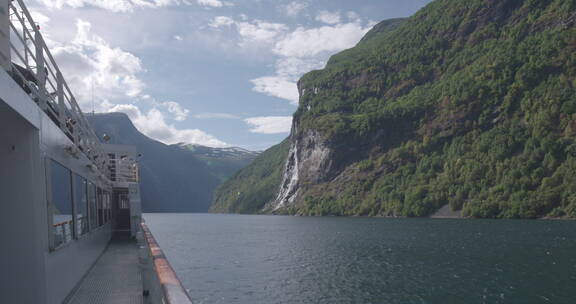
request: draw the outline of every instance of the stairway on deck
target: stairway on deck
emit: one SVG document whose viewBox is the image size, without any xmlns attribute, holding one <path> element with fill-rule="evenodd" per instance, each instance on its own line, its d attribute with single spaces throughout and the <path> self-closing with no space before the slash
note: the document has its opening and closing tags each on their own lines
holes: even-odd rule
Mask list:
<svg viewBox="0 0 576 304">
<path fill-rule="evenodd" d="M 107 249 L 82 281 L 73 294 L 67 304 L 142 304 L 143 302 L 143 291 L 141 271 L 139 267 L 139 263 L 138 246 L 136 241 L 127 237 L 115 237 L 110 243 Z"/>
</svg>

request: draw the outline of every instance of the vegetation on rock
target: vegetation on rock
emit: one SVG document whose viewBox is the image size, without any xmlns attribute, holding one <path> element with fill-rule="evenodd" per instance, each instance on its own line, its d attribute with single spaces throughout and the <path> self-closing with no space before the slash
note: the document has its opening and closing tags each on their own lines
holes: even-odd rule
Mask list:
<svg viewBox="0 0 576 304">
<path fill-rule="evenodd" d="M 265 204 L 273 200 L 282 176 L 282 169 L 289 149 L 290 141 L 287 139 L 281 143 L 269 149 L 258 156 L 252 163 L 225 182 L 215 190 L 214 202 L 210 210 L 211 212 L 222 213 L 258 213 L 264 208 Z"/>
<path fill-rule="evenodd" d="M 311 129 L 321 133 L 332 149 L 334 164 L 326 175 L 328 180 L 315 183 L 301 181 L 298 199 L 283 211 L 293 214 L 321 215 L 428 216 L 447 203 L 455 210 L 462 209 L 465 216 L 487 218 L 534 218 L 546 216 L 576 216 L 576 11 L 576 0 L 436 0 L 407 20 L 394 22 L 385 30 L 378 26 L 354 48 L 333 56 L 323 70 L 310 72 L 299 81 L 300 106 L 294 117 L 293 139 Z M 254 212 L 263 204 L 238 203 L 226 209 L 231 212 Z M 246 183 L 238 192 L 257 194 Z M 219 191 L 228 191 L 225 184 Z"/>
</svg>

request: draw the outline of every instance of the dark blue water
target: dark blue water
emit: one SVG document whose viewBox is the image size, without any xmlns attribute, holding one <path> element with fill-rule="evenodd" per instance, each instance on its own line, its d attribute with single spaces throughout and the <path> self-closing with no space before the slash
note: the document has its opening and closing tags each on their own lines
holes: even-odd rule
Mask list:
<svg viewBox="0 0 576 304">
<path fill-rule="evenodd" d="M 576 303 L 576 222 L 560 221 L 517 221 L 410 219 L 336 218 L 186 214 L 146 214 L 146 221 L 187 289 L 196 303 L 523 303 Z"/>
</svg>

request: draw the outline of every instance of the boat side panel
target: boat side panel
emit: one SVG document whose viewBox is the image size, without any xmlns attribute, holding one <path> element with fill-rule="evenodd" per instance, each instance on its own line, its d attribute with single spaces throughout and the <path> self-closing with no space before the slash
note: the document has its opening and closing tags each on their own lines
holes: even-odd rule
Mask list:
<svg viewBox="0 0 576 304">
<path fill-rule="evenodd" d="M 82 236 L 77 240 L 73 240 L 53 251 L 45 250 L 47 297 L 47 304 L 60 304 L 80 281 L 107 246 L 112 236 L 111 222 Z M 71 147 L 73 143 L 51 120 L 48 116 L 42 114 L 41 127 L 41 150 L 43 158 L 47 164 L 52 160 L 56 161 L 73 172 L 86 178 L 102 188 L 108 188 L 101 179 L 88 167 L 91 163 L 81 152 L 75 156 L 67 151 L 67 147 Z M 50 220 L 46 207 L 45 209 L 46 217 Z M 48 227 L 42 232 L 47 235 Z"/>
<path fill-rule="evenodd" d="M 45 191 L 43 169 L 39 148 L 39 132 L 37 128 L 19 114 L 2 99 L 0 99 L 0 229 L 0 242 L 2 250 L 0 250 L 0 284 L 2 288 L 1 303 L 8 303 L 34 304 L 45 303 L 46 294 L 45 283 L 45 266 L 43 258 L 43 254 L 48 245 L 47 238 L 46 204 L 44 198 Z"/>
<path fill-rule="evenodd" d="M 71 242 L 64 247 L 46 255 L 46 260 L 47 274 L 46 279 L 48 294 L 47 303 L 52 304 L 60 304 L 71 293 L 108 245 L 111 238 L 111 225 L 107 224 L 84 236 L 79 240 Z"/>
<path fill-rule="evenodd" d="M 22 117 L 37 129 L 40 129 L 41 114 L 42 112 L 36 104 L 28 96 L 12 78 L 4 69 L 0 69 L 0 99 Z"/>
</svg>

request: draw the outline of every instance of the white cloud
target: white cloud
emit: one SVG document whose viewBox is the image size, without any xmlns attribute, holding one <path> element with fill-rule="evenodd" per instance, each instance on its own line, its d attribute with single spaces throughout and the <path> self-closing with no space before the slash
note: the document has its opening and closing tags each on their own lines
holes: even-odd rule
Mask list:
<svg viewBox="0 0 576 304">
<path fill-rule="evenodd" d="M 189 113 L 189 110 L 184 108 L 179 104 L 177 102 L 171 101 L 166 101 L 168 102 L 163 102 L 159 105 L 165 108 L 166 108 L 169 113 L 173 114 L 175 120 L 178 121 L 185 121 Z"/>
<path fill-rule="evenodd" d="M 35 23 L 36 23 L 42 28 L 50 22 L 50 18 L 47 16 L 43 14 L 36 11 L 31 11 L 30 13 Z M 43 33 L 43 36 L 47 35 L 45 34 L 47 33 Z"/>
<path fill-rule="evenodd" d="M 181 36 L 177 35 L 173 36 L 174 39 L 178 41 L 182 41 L 183 39 Z"/>
<path fill-rule="evenodd" d="M 275 65 L 275 74 L 252 79 L 253 91 L 288 100 L 297 106 L 299 97 L 297 86 L 298 79 L 305 73 L 314 69 L 322 68 L 330 55 L 336 52 L 353 47 L 370 29 L 371 25 L 363 26 L 362 20 L 357 19 L 353 22 L 341 23 L 341 12 L 335 12 L 321 11 L 317 18 L 328 25 L 314 28 L 298 27 L 293 31 L 285 24 L 268 22 L 256 19 L 239 21 L 227 16 L 219 16 L 212 19 L 209 26 L 218 29 L 228 29 L 235 30 L 238 35 L 236 41 L 232 41 L 241 48 L 251 49 L 255 47 L 260 47 L 271 51 L 277 58 Z M 288 5 L 293 9 L 304 9 L 307 4 L 303 2 L 293 2 Z"/>
<path fill-rule="evenodd" d="M 299 15 L 301 11 L 302 11 L 308 7 L 308 3 L 300 1 L 293 1 L 282 7 L 287 15 L 293 17 Z"/>
<path fill-rule="evenodd" d="M 166 144 L 186 143 L 193 144 L 198 144 L 213 147 L 230 147 L 224 142 L 219 140 L 213 136 L 198 129 L 178 129 L 173 125 L 167 123 L 163 113 L 159 110 L 155 108 L 150 109 L 146 114 L 142 113 L 138 107 L 132 104 L 119 104 L 109 109 L 108 112 L 122 112 L 128 115 L 138 130 L 150 137 Z"/>
<path fill-rule="evenodd" d="M 338 12 L 320 11 L 318 15 L 316 16 L 316 20 L 330 25 L 339 24 L 341 19 L 340 20 L 341 16 L 340 12 Z"/>
<path fill-rule="evenodd" d="M 144 70 L 140 59 L 134 55 L 119 48 L 114 47 L 100 37 L 91 33 L 90 23 L 78 19 L 76 26 L 78 30 L 73 40 L 66 43 L 51 42 L 54 56 L 76 98 L 82 108 L 89 109 L 94 103 L 96 112 L 122 112 L 127 113 L 137 128 L 146 135 L 167 144 L 174 144 L 179 142 L 194 143 L 217 147 L 223 147 L 228 145 L 209 134 L 197 129 L 179 129 L 172 124 L 167 123 L 167 115 L 176 121 L 183 121 L 189 116 L 189 111 L 176 102 L 172 101 L 158 102 L 152 97 L 142 92 L 146 84 L 138 77 Z M 153 106 L 146 114 L 142 113 L 139 107 L 133 104 L 118 104 L 130 100 L 134 102 L 145 101 Z"/>
<path fill-rule="evenodd" d="M 258 117 L 248 118 L 243 120 L 253 128 L 249 131 L 253 133 L 270 134 L 289 133 L 291 128 L 292 120 L 292 116 L 270 116 L 266 117 Z"/>
<path fill-rule="evenodd" d="M 211 21 L 209 25 L 212 27 L 216 28 L 227 27 L 232 25 L 236 23 L 235 22 L 232 18 L 224 16 L 217 16 Z"/>
<path fill-rule="evenodd" d="M 258 20 L 253 21 L 255 22 L 240 22 L 236 23 L 239 34 L 244 38 L 248 40 L 257 41 L 269 41 L 288 29 L 287 25 L 276 23 L 271 23 Z"/>
<path fill-rule="evenodd" d="M 239 119 L 239 116 L 227 113 L 199 113 L 201 114 L 197 114 L 193 115 L 194 118 L 199 119 Z"/>
<path fill-rule="evenodd" d="M 288 100 L 297 106 L 299 97 L 297 86 L 298 79 L 305 73 L 315 69 L 319 69 L 323 67 L 331 54 L 354 46 L 370 29 L 372 25 L 364 26 L 359 22 L 354 22 L 314 28 L 299 27 L 293 31 L 279 36 L 274 43 L 273 53 L 278 56 L 275 66 L 275 75 L 262 77 L 251 80 L 254 86 L 253 91 Z"/>
<path fill-rule="evenodd" d="M 273 43 L 275 39 L 288 30 L 287 26 L 283 24 L 266 22 L 258 19 L 251 21 L 237 21 L 229 17 L 223 16 L 217 16 L 211 21 L 209 25 L 214 28 L 234 27 L 238 33 L 241 39 L 238 45 L 241 46 L 248 46 L 254 43 Z"/>
<path fill-rule="evenodd" d="M 156 8 L 177 5 L 188 4 L 188 0 L 37 0 L 43 5 L 49 8 L 56 9 L 60 9 L 64 7 L 78 8 L 85 7 L 94 7 L 107 10 L 114 12 L 131 12 L 138 8 Z"/>
<path fill-rule="evenodd" d="M 332 26 L 324 26 L 317 28 L 312 28 L 308 29 L 303 27 L 298 28 L 276 44 L 274 51 L 276 54 L 287 57 L 312 57 L 324 52 L 336 52 L 353 47 L 370 29 L 370 27 L 364 27 L 359 23 L 353 23 L 339 24 Z"/>
<path fill-rule="evenodd" d="M 353 11 L 349 11 L 346 15 L 350 21 L 357 22 L 361 21 L 361 17 L 355 12 Z"/>
<path fill-rule="evenodd" d="M 253 91 L 265 94 L 270 96 L 277 97 L 283 99 L 289 100 L 293 104 L 297 105 L 298 103 L 299 95 L 296 82 L 291 81 L 291 80 L 281 76 L 268 76 L 250 80 L 254 84 Z"/>
<path fill-rule="evenodd" d="M 234 5 L 232 3 L 218 0 L 197 0 L 197 3 L 202 6 L 207 7 L 213 7 L 218 8 L 226 6 L 230 6 Z"/>
<path fill-rule="evenodd" d="M 138 74 L 144 71 L 141 61 L 138 57 L 119 48 L 112 47 L 109 43 L 100 37 L 91 33 L 91 24 L 78 19 L 76 26 L 77 32 L 75 37 L 72 41 L 64 43 L 51 42 L 54 56 L 80 104 L 87 104 L 94 98 L 101 100 L 116 100 L 128 97 L 134 98 L 140 95 L 145 86 L 143 82 L 138 78 Z M 93 96 L 92 92 L 97 92 L 97 96 Z"/>
<path fill-rule="evenodd" d="M 296 81 L 305 73 L 313 70 L 322 68 L 325 63 L 322 59 L 313 57 L 311 58 L 285 57 L 277 59 L 275 66 L 277 75 L 291 80 Z"/>
<path fill-rule="evenodd" d="M 306 58 L 286 57 L 278 59 L 275 65 L 276 76 L 270 76 L 262 77 L 251 80 L 254 86 L 253 89 L 256 92 L 283 99 L 288 100 L 294 105 L 298 105 L 299 101 L 299 95 L 297 87 L 297 80 L 305 73 L 315 69 L 321 69 L 324 65 L 324 61 L 313 58 Z"/>
</svg>

